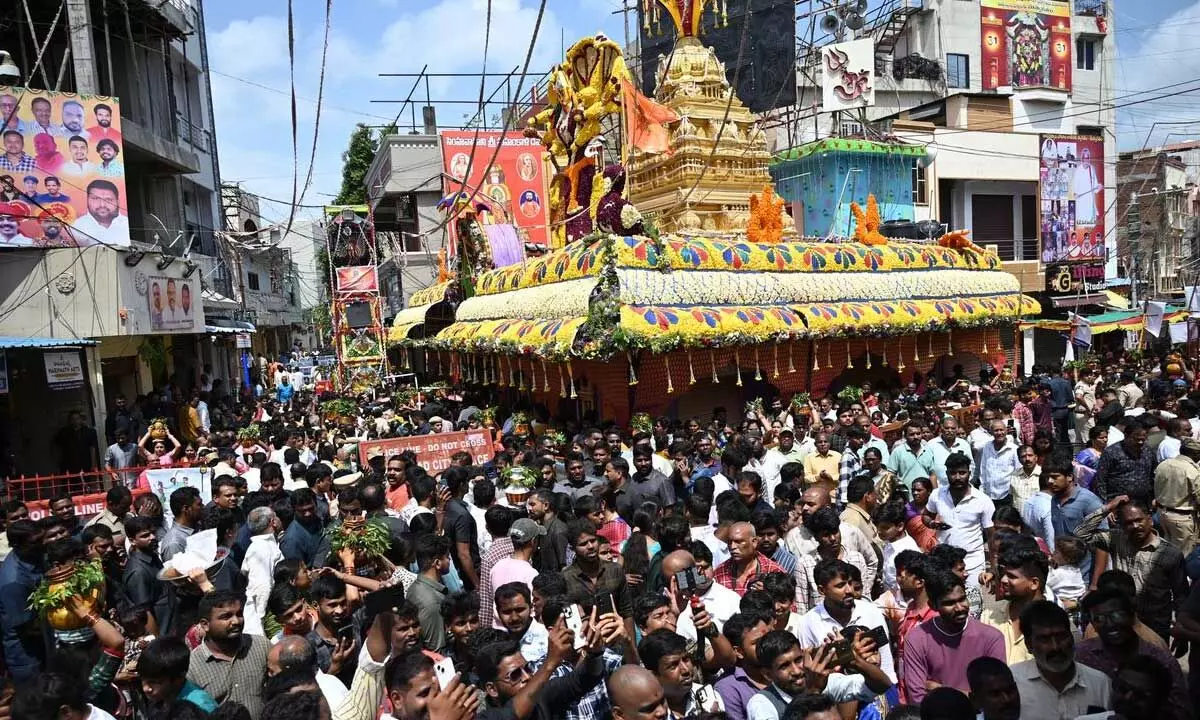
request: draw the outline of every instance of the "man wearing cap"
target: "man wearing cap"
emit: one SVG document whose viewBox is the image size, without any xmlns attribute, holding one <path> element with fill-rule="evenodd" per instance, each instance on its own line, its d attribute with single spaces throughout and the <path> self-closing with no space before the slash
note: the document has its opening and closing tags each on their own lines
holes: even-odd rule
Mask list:
<svg viewBox="0 0 1200 720">
<path fill-rule="evenodd" d="M 1186 557 L 1197 542 L 1196 512 L 1200 509 L 1200 464 L 1200 441 L 1186 437 L 1181 441 L 1179 455 L 1167 459 L 1158 465 L 1154 477 L 1155 499 L 1160 511 L 1159 520 L 1165 538 L 1179 547 Z"/>
<path fill-rule="evenodd" d="M 513 545 L 513 553 L 508 557 L 502 559 L 491 568 L 490 588 L 497 588 L 515 582 L 521 582 L 532 588 L 532 579 L 538 574 L 532 564 L 532 559 L 539 545 L 541 536 L 545 535 L 545 528 L 530 518 L 518 518 L 510 527 L 508 535 Z M 493 627 L 500 629 L 506 629 L 495 611 L 491 620 Z"/>
</svg>

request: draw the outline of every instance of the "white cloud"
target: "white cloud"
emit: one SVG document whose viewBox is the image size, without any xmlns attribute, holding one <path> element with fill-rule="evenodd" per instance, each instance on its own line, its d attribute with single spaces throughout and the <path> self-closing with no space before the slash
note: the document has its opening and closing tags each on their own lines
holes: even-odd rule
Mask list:
<svg viewBox="0 0 1200 720">
<path fill-rule="evenodd" d="M 340 188 L 341 156 L 355 122 L 382 125 L 399 110 L 399 105 L 371 103 L 371 98 L 403 99 L 413 81 L 408 78 L 378 78 L 380 72 L 417 72 L 427 63 L 430 72 L 477 72 L 482 68 L 486 0 L 440 0 L 414 10 L 415 0 L 378 0 L 370 4 L 335 5 L 326 68 L 326 81 L 313 183 L 304 203 L 321 204 Z M 291 197 L 292 154 L 286 19 L 282 16 L 254 14 L 210 28 L 209 45 L 212 69 L 275 89 L 268 90 L 218 74 L 211 75 L 223 180 L 244 180 L 246 189 L 283 200 Z M 549 0 L 524 90 L 560 59 L 562 42 L 602 30 L 619 32 L 622 17 L 611 14 L 617 0 Z M 319 7 L 303 16 L 296 29 L 296 83 L 301 184 L 307 167 L 311 147 L 324 18 Z M 540 0 L 493 0 L 493 21 L 487 63 L 488 72 L 506 72 L 524 63 Z M 476 98 L 478 78 L 439 79 L 429 85 L 434 100 Z M 437 110 L 442 125 L 456 125 L 468 105 L 442 105 Z M 287 209 L 266 203 L 262 212 L 269 217 L 286 217 Z M 400 13 L 379 11 L 380 6 L 404 8 Z M 258 5 L 247 4 L 249 13 L 259 13 Z M 563 19 L 577 27 L 563 29 Z"/>
</svg>

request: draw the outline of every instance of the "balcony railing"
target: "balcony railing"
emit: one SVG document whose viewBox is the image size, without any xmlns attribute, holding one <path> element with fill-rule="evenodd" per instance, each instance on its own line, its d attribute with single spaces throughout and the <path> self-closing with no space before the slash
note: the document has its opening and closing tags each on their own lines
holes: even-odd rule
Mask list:
<svg viewBox="0 0 1200 720">
<path fill-rule="evenodd" d="M 1103 17 L 1107 16 L 1107 0 L 1075 0 L 1075 14 L 1082 16 Z"/>
<path fill-rule="evenodd" d="M 206 153 L 210 153 L 212 140 L 211 132 L 205 128 L 191 122 L 183 113 L 176 112 L 176 131 L 179 139 L 187 143 L 197 150 Z"/>
</svg>

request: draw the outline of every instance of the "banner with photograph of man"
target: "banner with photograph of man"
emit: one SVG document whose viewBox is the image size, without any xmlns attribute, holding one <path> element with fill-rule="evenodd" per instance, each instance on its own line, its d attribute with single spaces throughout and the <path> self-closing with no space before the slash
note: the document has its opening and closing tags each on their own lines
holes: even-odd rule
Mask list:
<svg viewBox="0 0 1200 720">
<path fill-rule="evenodd" d="M 149 304 L 150 326 L 153 332 L 174 331 L 191 332 L 203 329 L 203 319 L 197 324 L 197 314 L 201 311 L 200 298 L 201 289 L 197 278 L 179 278 L 159 276 L 148 277 L 146 297 Z"/>
<path fill-rule="evenodd" d="M 1040 141 L 1040 171 L 1041 237 L 1042 259 L 1044 263 L 1105 260 L 1104 140 L 1100 137 L 1080 136 L 1042 135 Z"/>
<path fill-rule="evenodd" d="M 0 86 L 0 247 L 70 247 L 100 244 L 127 248 L 130 244 L 119 105 L 115 98 Z"/>
</svg>

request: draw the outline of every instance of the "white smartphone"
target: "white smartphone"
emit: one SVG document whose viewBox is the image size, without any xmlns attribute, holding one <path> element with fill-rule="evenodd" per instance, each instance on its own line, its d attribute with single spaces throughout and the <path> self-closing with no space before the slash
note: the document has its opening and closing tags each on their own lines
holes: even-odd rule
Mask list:
<svg viewBox="0 0 1200 720">
<path fill-rule="evenodd" d="M 725 709 L 721 696 L 717 693 L 712 685 L 705 685 L 695 689 L 695 695 L 699 709 L 703 712 L 712 712 L 716 711 L 723 712 Z"/>
<path fill-rule="evenodd" d="M 453 662 L 450 658 L 444 658 L 434 664 L 435 675 L 439 683 L 439 685 L 443 690 L 447 688 L 455 676 L 456 672 Z"/>
<path fill-rule="evenodd" d="M 583 626 L 580 609 L 577 605 L 572 604 L 565 607 L 563 611 L 563 616 L 566 627 L 573 632 L 573 645 L 575 649 L 581 649 L 587 645 L 587 640 L 583 632 Z"/>
</svg>

